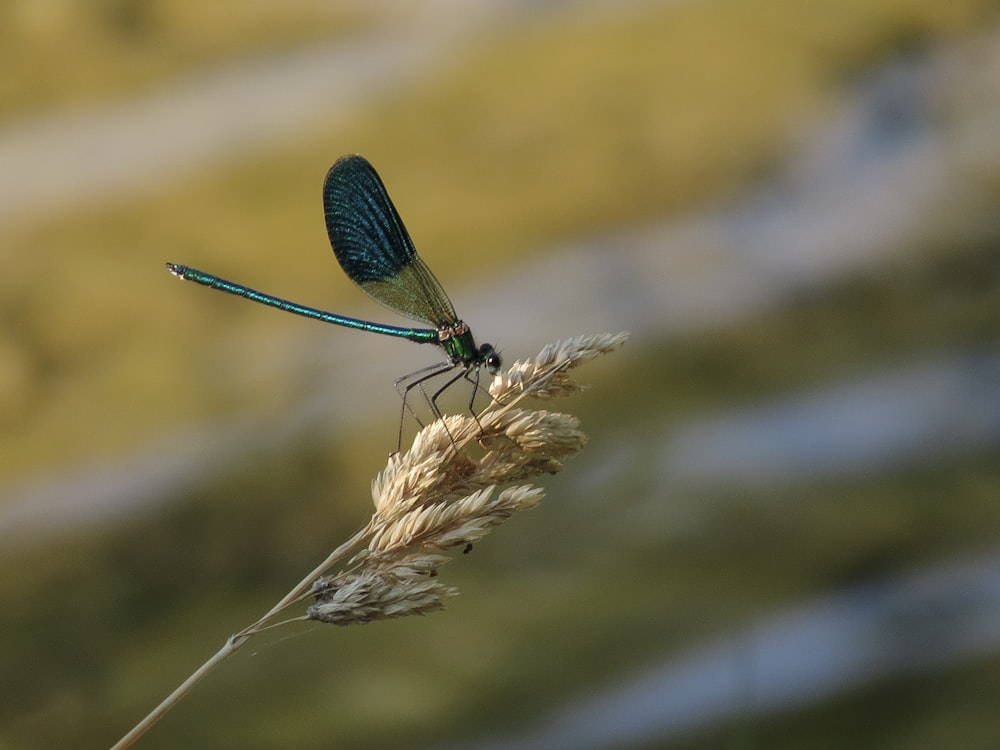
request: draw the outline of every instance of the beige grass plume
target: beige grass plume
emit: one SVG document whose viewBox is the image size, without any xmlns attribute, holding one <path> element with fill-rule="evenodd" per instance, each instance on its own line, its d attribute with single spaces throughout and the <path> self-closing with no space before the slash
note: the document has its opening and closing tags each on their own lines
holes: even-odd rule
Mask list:
<svg viewBox="0 0 1000 750">
<path fill-rule="evenodd" d="M 524 480 L 561 471 L 565 460 L 582 449 L 588 441 L 574 416 L 520 405 L 528 397 L 544 401 L 578 392 L 584 388 L 571 379 L 569 371 L 582 363 L 620 347 L 627 340 L 627 333 L 582 336 L 546 346 L 533 360 L 515 362 L 490 383 L 491 404 L 476 416 L 446 415 L 418 432 L 409 451 L 391 455 L 385 468 L 372 483 L 374 513 L 366 526 L 342 545 L 258 621 L 230 637 L 224 646 L 117 744 L 112 750 L 129 747 L 205 676 L 258 632 L 295 621 L 312 620 L 341 626 L 438 611 L 457 590 L 442 583 L 437 573 L 455 549 L 467 550 L 515 512 L 536 506 L 544 493 Z M 303 615 L 277 619 L 289 606 L 311 602 Z"/>
</svg>

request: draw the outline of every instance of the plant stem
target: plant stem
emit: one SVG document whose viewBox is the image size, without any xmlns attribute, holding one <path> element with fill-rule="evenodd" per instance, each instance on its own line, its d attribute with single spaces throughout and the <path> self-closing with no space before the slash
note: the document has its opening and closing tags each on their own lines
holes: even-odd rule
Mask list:
<svg viewBox="0 0 1000 750">
<path fill-rule="evenodd" d="M 332 565 L 341 559 L 362 542 L 371 530 L 371 522 L 367 526 L 337 548 L 315 569 L 294 587 L 264 615 L 252 624 L 231 636 L 222 647 L 193 673 L 114 745 L 110 750 L 124 750 L 130 747 L 164 716 L 219 664 L 240 649 L 251 637 L 262 629 L 276 615 L 290 605 L 302 598 L 312 586 L 314 581 L 324 574 Z"/>
</svg>

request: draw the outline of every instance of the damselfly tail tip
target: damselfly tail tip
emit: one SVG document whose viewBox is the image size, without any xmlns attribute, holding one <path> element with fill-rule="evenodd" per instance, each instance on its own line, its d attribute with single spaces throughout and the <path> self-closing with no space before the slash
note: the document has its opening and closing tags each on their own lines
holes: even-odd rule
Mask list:
<svg viewBox="0 0 1000 750">
<path fill-rule="evenodd" d="M 168 261 L 165 265 L 168 272 L 177 277 L 183 279 L 185 278 L 186 267 L 181 265 L 175 264 Z"/>
</svg>

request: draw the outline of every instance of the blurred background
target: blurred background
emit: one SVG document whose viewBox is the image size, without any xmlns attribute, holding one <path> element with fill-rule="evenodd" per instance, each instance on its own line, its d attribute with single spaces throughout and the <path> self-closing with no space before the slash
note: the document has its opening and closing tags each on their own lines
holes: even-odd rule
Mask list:
<svg viewBox="0 0 1000 750">
<path fill-rule="evenodd" d="M 362 295 L 340 271 L 326 239 L 319 190 L 328 166 L 343 153 L 364 153 L 379 170 L 418 247 L 476 334 L 513 362 L 551 341 L 583 333 L 631 330 L 627 347 L 578 371 L 591 390 L 558 408 L 579 415 L 592 443 L 561 475 L 547 479 L 542 507 L 513 519 L 442 572 L 462 593 L 444 613 L 352 628 L 297 624 L 257 638 L 203 682 L 138 747 L 297 748 L 995 748 L 1000 741 L 1000 85 L 1000 3 L 983 0 L 695 0 L 688 2 L 200 2 L 188 0 L 6 0 L 0 7 L 0 601 L 0 748 L 108 747 L 236 631 L 256 618 L 371 515 L 369 484 L 395 445 L 399 404 L 392 380 L 440 359 L 438 350 L 307 321 L 174 280 L 162 264 L 184 262 L 259 289 L 339 313 L 405 325 Z"/>
</svg>

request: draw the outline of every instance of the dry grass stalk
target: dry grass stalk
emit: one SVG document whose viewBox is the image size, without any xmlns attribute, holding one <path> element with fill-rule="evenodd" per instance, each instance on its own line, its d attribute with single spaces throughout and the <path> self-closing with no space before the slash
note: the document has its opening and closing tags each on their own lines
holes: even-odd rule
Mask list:
<svg viewBox="0 0 1000 750">
<path fill-rule="evenodd" d="M 291 620 L 313 620 L 342 626 L 437 611 L 458 591 L 439 582 L 438 569 L 451 558 L 439 553 L 461 548 L 465 551 L 517 511 L 533 507 L 542 499 L 542 490 L 529 484 L 517 484 L 497 492 L 499 486 L 561 471 L 565 460 L 583 448 L 587 440 L 574 416 L 519 406 L 524 398 L 550 399 L 579 392 L 584 387 L 571 380 L 569 369 L 621 346 L 628 336 L 622 333 L 578 337 L 547 346 L 532 360 L 517 362 L 495 377 L 489 388 L 493 402 L 477 416 L 448 415 L 421 429 L 408 451 L 390 456 L 387 465 L 371 484 L 375 513 L 365 527 L 335 551 L 258 621 L 231 637 L 223 647 L 112 749 L 129 747 L 219 663 L 241 647 L 255 633 L 290 622 L 276 619 L 285 608 L 312 599 L 306 613 Z M 344 562 L 348 568 L 330 575 L 327 571 Z"/>
<path fill-rule="evenodd" d="M 497 375 L 490 387 L 491 405 L 478 415 L 449 415 L 420 430 L 408 452 L 393 455 L 371 486 L 375 512 L 365 532 L 366 548 L 354 557 L 356 570 L 317 580 L 308 594 L 316 599 L 305 618 L 341 625 L 429 612 L 443 607 L 445 600 L 457 592 L 437 581 L 437 567 L 449 558 L 431 554 L 461 548 L 466 550 L 515 512 L 536 506 L 543 490 L 525 483 L 496 492 L 498 485 L 561 471 L 565 459 L 583 448 L 587 441 L 574 417 L 545 410 L 522 409 L 517 404 L 527 396 L 549 399 L 583 390 L 566 372 L 580 363 L 622 345 L 625 336 L 585 336 L 545 347 L 534 360 L 514 363 L 506 372 Z M 414 559 L 422 562 L 417 571 L 411 568 Z"/>
</svg>

